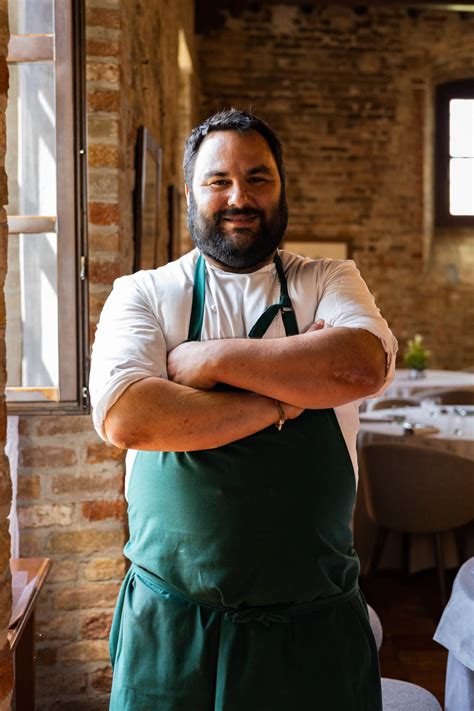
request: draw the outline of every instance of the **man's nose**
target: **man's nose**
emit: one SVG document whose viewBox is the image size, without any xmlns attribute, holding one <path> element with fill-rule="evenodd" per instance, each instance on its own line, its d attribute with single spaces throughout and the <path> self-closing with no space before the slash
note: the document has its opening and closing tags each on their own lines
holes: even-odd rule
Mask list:
<svg viewBox="0 0 474 711">
<path fill-rule="evenodd" d="M 252 198 L 247 186 L 243 184 L 235 182 L 233 183 L 229 192 L 228 199 L 228 203 L 230 207 L 243 207 L 247 206 L 252 205 Z"/>
</svg>

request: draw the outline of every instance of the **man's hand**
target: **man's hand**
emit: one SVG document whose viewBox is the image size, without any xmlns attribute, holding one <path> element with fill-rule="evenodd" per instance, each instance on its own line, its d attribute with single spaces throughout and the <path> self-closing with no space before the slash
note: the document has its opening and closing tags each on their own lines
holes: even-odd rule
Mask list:
<svg viewBox="0 0 474 711">
<path fill-rule="evenodd" d="M 303 333 L 308 333 L 324 329 L 325 325 L 325 321 L 322 319 L 318 319 L 317 321 L 310 325 L 306 331 Z"/>
<path fill-rule="evenodd" d="M 215 387 L 216 381 L 210 373 L 211 366 L 209 354 L 207 346 L 207 342 L 196 342 L 186 342 L 176 347 L 168 353 L 167 367 L 169 379 L 178 384 L 203 390 L 210 390 Z"/>
</svg>

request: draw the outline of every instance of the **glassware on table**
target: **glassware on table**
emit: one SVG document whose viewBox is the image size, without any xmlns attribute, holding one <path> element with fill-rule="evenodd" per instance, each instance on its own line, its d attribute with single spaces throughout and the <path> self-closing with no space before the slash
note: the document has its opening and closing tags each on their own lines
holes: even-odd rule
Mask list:
<svg viewBox="0 0 474 711">
<path fill-rule="evenodd" d="M 464 433 L 464 424 L 463 417 L 455 406 L 449 409 L 447 416 L 447 435 L 449 436 L 462 437 Z"/>
<path fill-rule="evenodd" d="M 432 396 L 434 397 L 429 397 L 422 400 L 421 405 L 422 409 L 427 411 L 430 417 L 434 418 L 438 417 L 441 413 L 440 412 L 442 401 L 440 397 L 436 397 Z"/>
</svg>

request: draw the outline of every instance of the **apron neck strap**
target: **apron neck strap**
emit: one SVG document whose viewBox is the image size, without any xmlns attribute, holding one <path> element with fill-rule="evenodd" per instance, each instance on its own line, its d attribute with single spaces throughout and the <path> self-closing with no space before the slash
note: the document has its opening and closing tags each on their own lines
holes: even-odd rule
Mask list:
<svg viewBox="0 0 474 711">
<path fill-rule="evenodd" d="M 248 335 L 249 338 L 262 338 L 277 314 L 281 311 L 286 336 L 297 335 L 299 331 L 291 300 L 288 293 L 287 284 L 280 256 L 276 252 L 274 260 L 280 284 L 280 301 L 268 307 L 253 326 Z"/>
<path fill-rule="evenodd" d="M 262 338 L 277 314 L 281 311 L 286 335 L 297 335 L 299 331 L 291 300 L 288 293 L 287 284 L 280 256 L 276 252 L 274 260 L 280 284 L 280 301 L 268 307 L 253 326 L 248 335 L 249 338 Z M 204 315 L 206 274 L 205 258 L 200 254 L 196 263 L 194 279 L 192 306 L 187 341 L 200 341 Z"/>
</svg>

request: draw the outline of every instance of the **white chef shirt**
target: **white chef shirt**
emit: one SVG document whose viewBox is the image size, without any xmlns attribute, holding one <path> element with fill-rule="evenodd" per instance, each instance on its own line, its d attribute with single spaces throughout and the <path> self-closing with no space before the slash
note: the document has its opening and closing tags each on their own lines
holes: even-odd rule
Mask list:
<svg viewBox="0 0 474 711">
<path fill-rule="evenodd" d="M 142 271 L 115 280 L 113 289 L 104 306 L 97 329 L 92 355 L 90 387 L 94 426 L 102 439 L 107 440 L 104 423 L 108 411 L 131 383 L 150 376 L 167 378 L 167 352 L 187 340 L 192 300 L 195 267 L 199 252 L 195 249 L 179 259 L 155 270 Z M 380 339 L 387 355 L 386 379 L 383 389 L 373 395 L 378 397 L 393 378 L 397 343 L 375 303 L 353 260 L 314 260 L 279 250 L 300 334 L 318 319 L 324 319 L 326 327 L 348 327 L 365 329 Z M 280 285 L 275 266 L 273 262 L 252 273 L 235 273 L 222 270 L 206 262 L 206 292 L 202 340 L 225 338 L 245 338 L 265 309 L 280 299 Z M 334 409 L 357 477 L 356 437 L 359 428 L 358 409 L 360 400 Z M 281 314 L 277 315 L 263 338 L 284 337 L 285 333 Z M 128 450 L 126 490 L 136 451 Z"/>
</svg>

